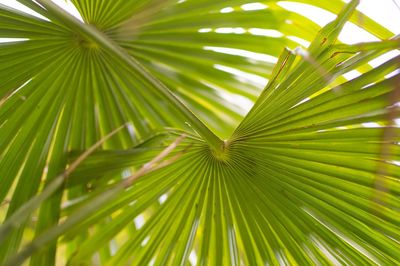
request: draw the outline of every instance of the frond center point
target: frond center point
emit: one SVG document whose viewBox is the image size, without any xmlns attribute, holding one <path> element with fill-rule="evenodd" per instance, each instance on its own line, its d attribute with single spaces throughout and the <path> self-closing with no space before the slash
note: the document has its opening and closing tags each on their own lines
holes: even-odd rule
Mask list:
<svg viewBox="0 0 400 266">
<path fill-rule="evenodd" d="M 224 140 L 223 143 L 223 145 L 221 145 L 221 148 L 217 150 L 218 149 L 211 149 L 211 152 L 213 156 L 216 160 L 225 162 L 228 161 L 229 157 L 230 144 L 231 144 L 229 140 Z"/>
<path fill-rule="evenodd" d="M 75 35 L 74 38 L 75 44 L 79 47 L 89 49 L 95 49 L 99 48 L 98 44 L 96 42 L 89 40 L 85 38 L 80 35 Z"/>
</svg>

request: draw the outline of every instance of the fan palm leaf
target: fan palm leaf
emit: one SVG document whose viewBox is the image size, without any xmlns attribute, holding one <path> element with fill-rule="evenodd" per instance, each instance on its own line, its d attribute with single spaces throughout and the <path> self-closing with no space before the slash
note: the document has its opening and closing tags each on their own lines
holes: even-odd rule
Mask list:
<svg viewBox="0 0 400 266">
<path fill-rule="evenodd" d="M 338 14 L 337 18 L 322 29 L 309 19 L 283 8 L 278 1 L 253 2 L 248 0 L 222 1 L 199 0 L 193 1 L 102 1 L 98 0 L 72 1 L 84 21 L 74 18 L 49 0 L 20 2 L 42 16 L 35 16 L 0 5 L 0 37 L 23 39 L 0 44 L 0 171 L 1 177 L 0 200 L 7 199 L 5 220 L 0 230 L 0 261 L 8 265 L 20 264 L 30 257 L 30 265 L 54 265 L 57 259 L 72 265 L 98 264 L 113 265 L 166 265 L 189 264 L 211 265 L 316 264 L 395 265 L 399 259 L 400 215 L 399 130 L 394 121 L 399 115 L 399 56 L 373 69 L 366 63 L 382 54 L 399 48 L 400 42 L 391 32 L 355 10 L 358 1 L 351 1 L 346 7 L 342 1 L 296 1 L 317 6 Z M 336 41 L 340 32 L 348 19 L 383 40 L 375 42 L 349 45 Z M 342 75 L 353 70 L 361 71 L 360 77 L 347 81 Z M 291 36 L 311 42 L 309 48 L 294 48 L 298 45 Z M 243 104 L 232 103 L 233 96 Z M 26 219 L 33 213 L 37 220 Z M 366 123 L 373 123 L 376 127 L 365 127 Z M 253 107 L 242 106 L 254 101 Z"/>
</svg>

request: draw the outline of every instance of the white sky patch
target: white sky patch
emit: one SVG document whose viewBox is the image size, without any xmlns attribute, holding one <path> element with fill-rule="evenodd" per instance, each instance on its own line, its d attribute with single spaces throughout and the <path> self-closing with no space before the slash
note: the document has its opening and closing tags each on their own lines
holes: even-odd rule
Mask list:
<svg viewBox="0 0 400 266">
<path fill-rule="evenodd" d="M 226 27 L 227 28 L 219 28 L 215 29 L 216 34 L 217 33 L 228 34 L 232 33 L 237 34 L 242 34 L 246 32 L 246 30 L 242 28 L 238 27 L 234 28 L 230 28 Z"/>
<path fill-rule="evenodd" d="M 189 261 L 191 264 L 192 265 L 197 265 L 197 260 L 198 260 L 196 252 L 193 250 L 192 250 L 189 256 Z"/>
<path fill-rule="evenodd" d="M 148 236 L 141 242 L 141 246 L 143 247 L 149 242 L 150 238 L 150 236 Z"/>
<path fill-rule="evenodd" d="M 218 91 L 218 92 L 221 96 L 223 98 L 227 100 L 232 103 L 237 104 L 242 109 L 240 113 L 243 115 L 247 114 L 247 113 L 252 107 L 254 103 L 249 99 L 245 97 L 238 94 L 228 93 L 222 90 Z"/>
<path fill-rule="evenodd" d="M 253 101 L 248 98 L 235 93 L 231 93 L 216 85 L 209 82 L 205 80 L 199 80 L 199 81 L 208 87 L 213 88 L 221 97 L 222 98 L 234 104 L 237 108 L 235 111 L 243 115 L 243 116 L 246 115 L 253 105 Z"/>
<path fill-rule="evenodd" d="M 201 28 L 203 29 L 199 29 L 198 32 L 203 33 L 207 33 L 212 31 L 212 29 L 210 28 Z"/>
<path fill-rule="evenodd" d="M 129 133 L 132 138 L 135 138 L 135 129 L 133 124 L 132 123 L 128 123 L 127 125 L 127 129 Z"/>
<path fill-rule="evenodd" d="M 391 161 L 392 163 L 398 166 L 400 166 L 400 161 Z"/>
<path fill-rule="evenodd" d="M 283 34 L 280 32 L 276 30 L 272 29 L 253 28 L 252 28 L 251 28 L 247 31 L 254 35 L 265 36 L 272 37 L 276 38 L 283 37 Z"/>
<path fill-rule="evenodd" d="M 234 8 L 230 7 L 225 7 L 227 8 L 222 8 L 220 11 L 220 13 L 229 13 L 234 11 Z"/>
<path fill-rule="evenodd" d="M 342 75 L 348 80 L 351 80 L 360 76 L 361 74 L 360 72 L 356 70 L 351 70 L 353 71 L 350 71 Z"/>
<path fill-rule="evenodd" d="M 373 122 L 365 122 L 367 123 L 362 123 L 363 128 L 364 127 L 371 128 L 376 128 L 383 127 L 377 123 Z"/>
<path fill-rule="evenodd" d="M 158 200 L 160 203 L 161 204 L 162 204 L 167 200 L 168 196 L 165 194 L 164 194 L 160 196 Z"/>
<path fill-rule="evenodd" d="M 339 35 L 338 39 L 343 42 L 349 44 L 353 44 L 361 42 L 368 42 L 379 41 L 379 38 L 376 37 L 358 26 L 350 22 L 346 22 L 343 29 L 342 30 Z"/>
<path fill-rule="evenodd" d="M 398 74 L 400 74 L 400 69 L 398 69 L 392 72 L 387 75 L 385 75 L 385 78 L 388 79 Z"/>
<path fill-rule="evenodd" d="M 72 3 L 68 0 L 53 0 L 54 4 L 55 3 L 69 13 L 81 21 L 83 21 L 83 19 L 78 11 Z"/>
<path fill-rule="evenodd" d="M 216 52 L 228 54 L 241 56 L 256 60 L 257 60 L 274 64 L 278 62 L 278 58 L 265 54 L 257 53 L 239 49 L 232 48 L 218 47 L 208 46 L 204 46 L 203 49 L 206 50 L 210 50 Z"/>
<path fill-rule="evenodd" d="M 265 86 L 269 80 L 267 79 L 257 75 L 252 74 L 233 68 L 217 64 L 214 64 L 214 68 L 227 72 L 236 76 L 238 80 L 246 83 L 250 83 L 256 86 Z"/>
<path fill-rule="evenodd" d="M 155 265 L 156 257 L 153 257 L 149 263 L 148 266 L 154 266 Z M 179 4 L 180 3 L 186 1 L 184 0 L 180 0 Z"/>
<path fill-rule="evenodd" d="M 110 251 L 111 255 L 115 255 L 118 250 L 118 245 L 116 241 L 115 240 L 114 238 L 113 240 L 111 240 L 109 245 L 110 249 Z"/>
<path fill-rule="evenodd" d="M 138 229 L 142 228 L 145 223 L 145 220 L 143 215 L 142 214 L 138 215 L 138 216 L 134 218 L 134 223 L 137 229 Z"/>
<path fill-rule="evenodd" d="M 246 11 L 249 11 L 260 10 L 268 8 L 268 6 L 264 4 L 257 2 L 255 3 L 250 3 L 242 5 L 241 8 Z"/>
<path fill-rule="evenodd" d="M 400 52 L 396 50 L 392 50 L 392 51 L 386 53 L 374 59 L 369 62 L 370 65 L 375 68 L 376 67 L 391 59 L 396 56 L 400 55 Z"/>
<path fill-rule="evenodd" d="M 296 36 L 287 36 L 287 38 L 295 42 L 296 42 L 301 45 L 305 47 L 306 49 L 310 44 L 310 42 L 301 38 L 300 38 Z"/>
<path fill-rule="evenodd" d="M 30 40 L 27 38 L 0 38 L 0 43 L 5 43 L 16 42 L 20 42 Z"/>
<path fill-rule="evenodd" d="M 310 98 L 308 97 L 304 99 L 299 102 L 292 107 L 293 108 L 310 100 Z"/>
<path fill-rule="evenodd" d="M 328 23 L 335 19 L 336 17 L 334 14 L 326 10 L 313 6 L 307 4 L 291 2 L 287 1 L 279 1 L 277 4 L 283 8 L 288 10 L 294 12 L 298 13 L 312 20 L 316 23 L 321 26 L 324 26 Z"/>
<path fill-rule="evenodd" d="M 400 5 L 400 0 L 362 0 L 357 7 L 357 9 L 373 19 L 396 34 L 400 34 L 400 11 L 393 1 L 395 1 Z"/>
<path fill-rule="evenodd" d="M 131 170 L 129 169 L 125 169 L 122 173 L 122 178 L 126 179 L 127 178 L 131 176 L 132 174 Z"/>
<path fill-rule="evenodd" d="M 310 56 L 309 52 L 307 51 L 309 50 L 303 49 L 303 48 L 299 46 L 300 47 L 296 47 L 293 51 L 294 54 L 299 55 L 304 58 L 308 59 Z"/>
</svg>

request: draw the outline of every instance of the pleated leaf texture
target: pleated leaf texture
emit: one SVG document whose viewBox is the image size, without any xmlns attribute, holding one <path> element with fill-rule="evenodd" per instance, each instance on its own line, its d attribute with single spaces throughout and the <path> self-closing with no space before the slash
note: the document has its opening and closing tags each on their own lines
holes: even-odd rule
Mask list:
<svg viewBox="0 0 400 266">
<path fill-rule="evenodd" d="M 20 6 L 31 9 L 29 13 L 0 4 L 0 37 L 10 40 L 0 44 L 0 241 L 0 265 L 315 265 L 398 265 L 400 258 L 400 151 L 399 143 L 400 56 L 396 56 L 374 68 L 368 62 L 400 47 L 400 41 L 393 33 L 356 10 L 359 1 L 322 0 L 318 1 L 299 0 L 295 2 L 315 6 L 336 14 L 336 19 L 322 28 L 308 18 L 284 8 L 280 1 L 218 0 L 71 0 L 81 17 L 75 17 L 50 0 L 18 0 Z M 346 45 L 337 39 L 342 29 L 350 21 L 377 37 L 380 41 Z M 342 75 L 358 70 L 357 78 L 347 79 Z"/>
</svg>

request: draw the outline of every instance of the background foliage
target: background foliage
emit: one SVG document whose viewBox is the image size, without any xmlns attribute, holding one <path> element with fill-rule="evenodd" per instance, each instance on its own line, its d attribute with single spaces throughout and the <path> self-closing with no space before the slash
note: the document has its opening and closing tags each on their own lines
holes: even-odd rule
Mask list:
<svg viewBox="0 0 400 266">
<path fill-rule="evenodd" d="M 28 259 L 31 265 L 69 264 L 74 265 L 175 265 L 179 264 L 220 265 L 311 265 L 315 264 L 394 265 L 399 261 L 400 215 L 399 127 L 393 121 L 399 117 L 399 56 L 373 69 L 368 62 L 382 54 L 399 48 L 399 40 L 391 32 L 355 10 L 358 2 L 300 0 L 295 2 L 311 4 L 338 14 L 337 19 L 321 29 L 308 18 L 284 9 L 277 1 L 219 0 L 137 0 L 72 0 L 83 19 L 83 23 L 47 0 L 18 0 L 42 16 L 36 17 L 0 4 L 0 38 L 24 38 L 18 42 L 0 43 L 0 197 L 5 220 L 0 228 L 0 264 L 19 265 Z M 348 19 L 383 41 L 350 45 L 337 42 L 337 36 Z M 359 77 L 347 81 L 342 75 L 353 70 L 361 72 Z M 293 36 L 311 43 L 308 48 L 300 47 Z"/>
</svg>

